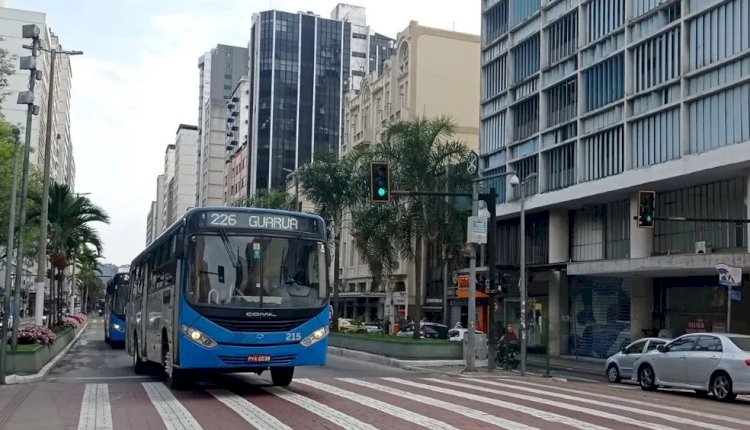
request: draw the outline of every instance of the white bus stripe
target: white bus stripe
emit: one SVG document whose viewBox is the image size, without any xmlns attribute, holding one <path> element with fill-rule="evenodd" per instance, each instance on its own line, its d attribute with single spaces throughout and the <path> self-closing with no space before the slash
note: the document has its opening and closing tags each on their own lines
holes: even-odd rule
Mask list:
<svg viewBox="0 0 750 430">
<path fill-rule="evenodd" d="M 545 395 L 562 399 L 567 400 L 584 402 L 593 405 L 605 407 L 639 414 L 643 414 L 643 409 L 625 406 L 612 402 L 606 402 L 574 396 L 526 387 L 507 384 L 498 382 L 482 380 L 477 377 L 471 380 L 477 382 L 487 385 L 495 386 L 523 391 L 531 393 Z M 649 418 L 654 417 L 677 423 L 695 426 L 707 429 L 720 430 L 735 430 L 731 428 L 713 424 L 700 422 L 690 419 L 662 413 L 651 410 L 648 413 Z"/>
<path fill-rule="evenodd" d="M 213 396 L 240 416 L 247 422 L 258 430 L 291 430 L 291 428 L 264 410 L 238 395 L 228 390 L 222 389 L 212 389 L 206 391 Z"/>
<path fill-rule="evenodd" d="M 425 378 L 425 380 L 463 388 L 466 388 L 489 393 L 509 396 L 520 399 L 544 404 L 560 408 L 583 413 L 632 425 L 646 428 L 652 430 L 679 430 L 672 427 L 656 424 L 593 409 L 551 400 L 534 396 L 525 395 L 507 391 L 486 388 L 468 384 L 432 378 Z"/>
<path fill-rule="evenodd" d="M 164 424 L 167 430 L 201 430 L 203 429 L 186 408 L 178 401 L 167 387 L 162 382 L 149 382 L 142 384 L 150 400 L 161 417 Z"/>
<path fill-rule="evenodd" d="M 430 429 L 455 430 L 460 430 L 455 427 L 442 421 L 428 417 L 388 403 L 347 390 L 334 386 L 303 378 L 301 379 L 294 379 L 296 383 L 307 385 L 323 391 L 361 404 L 365 406 L 373 408 L 379 411 Z"/>
<path fill-rule="evenodd" d="M 451 413 L 462 415 L 468 418 L 491 424 L 509 430 L 539 430 L 539 429 L 516 422 L 495 416 L 486 412 L 466 407 L 457 407 L 456 404 L 398 389 L 366 381 L 350 378 L 337 378 L 340 380 L 348 383 L 383 392 L 389 395 L 403 398 L 453 412 Z"/>
<path fill-rule="evenodd" d="M 78 426 L 78 430 L 113 430 L 111 410 L 107 384 L 86 384 L 81 406 Z"/>
<path fill-rule="evenodd" d="M 377 430 L 377 428 L 348 415 L 342 413 L 323 404 L 308 398 L 304 396 L 279 387 L 263 387 L 262 389 L 281 398 L 305 409 L 312 413 L 321 417 L 345 429 Z"/>
<path fill-rule="evenodd" d="M 580 430 L 609 430 L 608 427 L 601 426 L 565 416 L 525 406 L 521 404 L 508 402 L 442 387 L 437 387 L 433 385 L 422 384 L 415 381 L 397 378 L 387 377 L 381 379 L 412 387 L 421 388 L 434 392 L 455 396 L 460 398 L 488 404 L 527 414 L 546 421 L 564 424 Z M 457 405 L 455 409 L 461 409 Z"/>
<path fill-rule="evenodd" d="M 562 392 L 584 395 L 593 395 L 600 399 L 604 399 L 646 407 L 650 410 L 656 409 L 660 409 L 678 413 L 692 415 L 710 419 L 748 426 L 750 426 L 750 421 L 706 412 L 671 406 L 649 402 L 598 393 L 593 393 L 574 389 L 555 386 L 551 386 L 522 380 L 513 380 L 514 383 L 530 386 L 556 390 Z M 638 389 L 638 387 L 632 386 L 620 385 L 616 387 L 630 389 Z"/>
</svg>

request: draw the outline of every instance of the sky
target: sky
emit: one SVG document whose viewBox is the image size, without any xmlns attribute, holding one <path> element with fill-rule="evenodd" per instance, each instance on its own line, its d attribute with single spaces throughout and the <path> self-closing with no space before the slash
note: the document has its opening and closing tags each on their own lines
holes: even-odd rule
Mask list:
<svg viewBox="0 0 750 430">
<path fill-rule="evenodd" d="M 104 260 L 116 264 L 128 264 L 145 246 L 146 220 L 151 201 L 156 199 L 156 177 L 163 172 L 165 149 L 174 139 L 179 123 L 198 124 L 198 58 L 219 43 L 246 47 L 249 39 L 252 13 L 273 9 L 290 12 L 311 11 L 327 18 L 339 1 L 331 0 L 8 0 L 8 7 L 45 12 L 48 24 L 59 37 L 64 49 L 84 51 L 84 55 L 72 57 L 71 131 L 76 167 L 76 193 L 90 193 L 89 198 L 107 211 L 111 218 L 110 225 L 97 225 L 104 243 Z M 375 31 L 393 38 L 413 20 L 427 26 L 476 34 L 480 33 L 480 0 L 351 0 L 347 3 L 366 7 L 368 25 Z"/>
</svg>

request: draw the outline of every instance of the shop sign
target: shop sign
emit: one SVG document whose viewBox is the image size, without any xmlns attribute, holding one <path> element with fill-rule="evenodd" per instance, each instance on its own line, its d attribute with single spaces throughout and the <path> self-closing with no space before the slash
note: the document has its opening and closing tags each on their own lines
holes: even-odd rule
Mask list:
<svg viewBox="0 0 750 430">
<path fill-rule="evenodd" d="M 722 263 L 716 266 L 716 269 L 719 275 L 719 284 L 723 286 L 740 286 L 742 278 L 742 268 L 732 267 Z"/>
<path fill-rule="evenodd" d="M 425 305 L 441 305 L 443 304 L 443 300 L 442 298 L 434 297 L 426 297 L 425 300 Z"/>
</svg>

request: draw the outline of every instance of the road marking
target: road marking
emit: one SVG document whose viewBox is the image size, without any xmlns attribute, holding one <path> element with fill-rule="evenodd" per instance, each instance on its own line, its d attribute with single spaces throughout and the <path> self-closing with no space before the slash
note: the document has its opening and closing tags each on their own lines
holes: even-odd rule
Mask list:
<svg viewBox="0 0 750 430">
<path fill-rule="evenodd" d="M 107 384 L 86 384 L 85 390 L 81 404 L 81 408 L 79 417 L 78 430 L 113 430 L 111 410 Z"/>
<path fill-rule="evenodd" d="M 459 429 L 442 421 L 437 420 L 382 401 L 330 385 L 310 380 L 305 377 L 300 379 L 295 379 L 295 382 L 301 384 L 313 387 L 323 391 L 358 403 L 368 407 L 374 408 L 379 411 L 430 429 L 455 430 Z"/>
<path fill-rule="evenodd" d="M 398 378 L 387 377 L 381 379 L 412 387 L 421 388 L 433 392 L 437 392 L 454 396 L 465 399 L 488 404 L 527 414 L 550 422 L 561 423 L 578 429 L 595 430 L 609 430 L 609 428 L 586 422 L 576 419 L 530 407 L 525 406 L 521 404 L 508 402 L 441 387 L 419 383 L 415 381 Z M 457 405 L 456 409 L 460 409 Z"/>
<path fill-rule="evenodd" d="M 529 387 L 517 386 L 491 381 L 479 380 L 475 381 L 482 384 L 518 390 L 536 394 L 541 394 L 565 400 L 578 401 L 593 405 L 606 407 L 638 414 L 643 414 L 643 409 L 634 407 L 624 406 L 614 402 L 606 402 L 558 393 L 553 391 L 530 388 Z M 649 417 L 656 417 L 664 420 L 682 424 L 690 425 L 708 429 L 719 430 L 735 430 L 731 428 L 709 423 L 700 422 L 690 419 L 658 412 L 651 410 L 648 414 Z"/>
<path fill-rule="evenodd" d="M 525 395 L 514 392 L 491 389 L 463 383 L 433 378 L 425 378 L 425 380 L 463 388 L 466 388 L 489 393 L 510 396 L 517 399 L 530 401 L 573 411 L 587 414 L 620 422 L 653 430 L 678 430 L 672 427 L 650 423 L 614 414 L 593 409 L 551 400 L 534 396 Z"/>
<path fill-rule="evenodd" d="M 583 395 L 593 395 L 600 399 L 604 399 L 641 406 L 646 410 L 660 409 L 683 414 L 687 414 L 736 424 L 740 424 L 746 426 L 750 426 L 750 421 L 710 413 L 702 411 L 698 411 L 659 404 L 655 402 L 649 402 L 597 393 L 593 393 L 574 389 L 555 386 L 551 387 L 547 385 L 526 381 L 516 380 L 515 383 L 529 386 L 533 386 L 547 389 L 552 388 L 559 391 Z"/>
<path fill-rule="evenodd" d="M 377 430 L 377 428 L 369 424 L 348 415 L 342 413 L 323 404 L 301 395 L 279 387 L 263 387 L 262 389 L 307 410 L 312 413 L 332 422 L 345 429 Z"/>
<path fill-rule="evenodd" d="M 509 430 L 538 430 L 537 428 L 525 425 L 517 422 L 494 416 L 488 413 L 478 410 L 461 406 L 437 399 L 424 396 L 414 393 L 374 383 L 351 378 L 337 378 L 340 380 L 348 383 L 383 392 L 390 395 L 407 399 L 452 412 L 473 419 L 491 424 Z"/>
<path fill-rule="evenodd" d="M 202 430 L 202 428 L 185 407 L 178 401 L 167 387 L 160 382 L 141 383 L 152 403 L 161 417 L 164 424 L 168 430 Z"/>
<path fill-rule="evenodd" d="M 129 376 L 108 376 L 76 377 L 58 377 L 52 378 L 55 380 L 109 380 L 132 379 L 153 379 L 153 377 L 142 375 L 144 376 L 133 375 Z"/>
<path fill-rule="evenodd" d="M 228 390 L 222 389 L 212 389 L 206 391 L 210 394 L 240 416 L 247 422 L 259 430 L 291 430 L 291 428 L 264 410 L 238 395 Z"/>
</svg>

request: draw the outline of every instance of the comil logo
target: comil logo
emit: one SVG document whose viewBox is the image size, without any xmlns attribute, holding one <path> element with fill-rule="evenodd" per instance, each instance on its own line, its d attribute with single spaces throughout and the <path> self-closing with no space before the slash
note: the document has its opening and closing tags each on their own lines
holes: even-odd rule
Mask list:
<svg viewBox="0 0 750 430">
<path fill-rule="evenodd" d="M 274 318 L 278 316 L 275 313 L 271 312 L 262 312 L 253 311 L 249 312 L 246 312 L 245 316 L 250 317 L 272 317 Z"/>
</svg>

